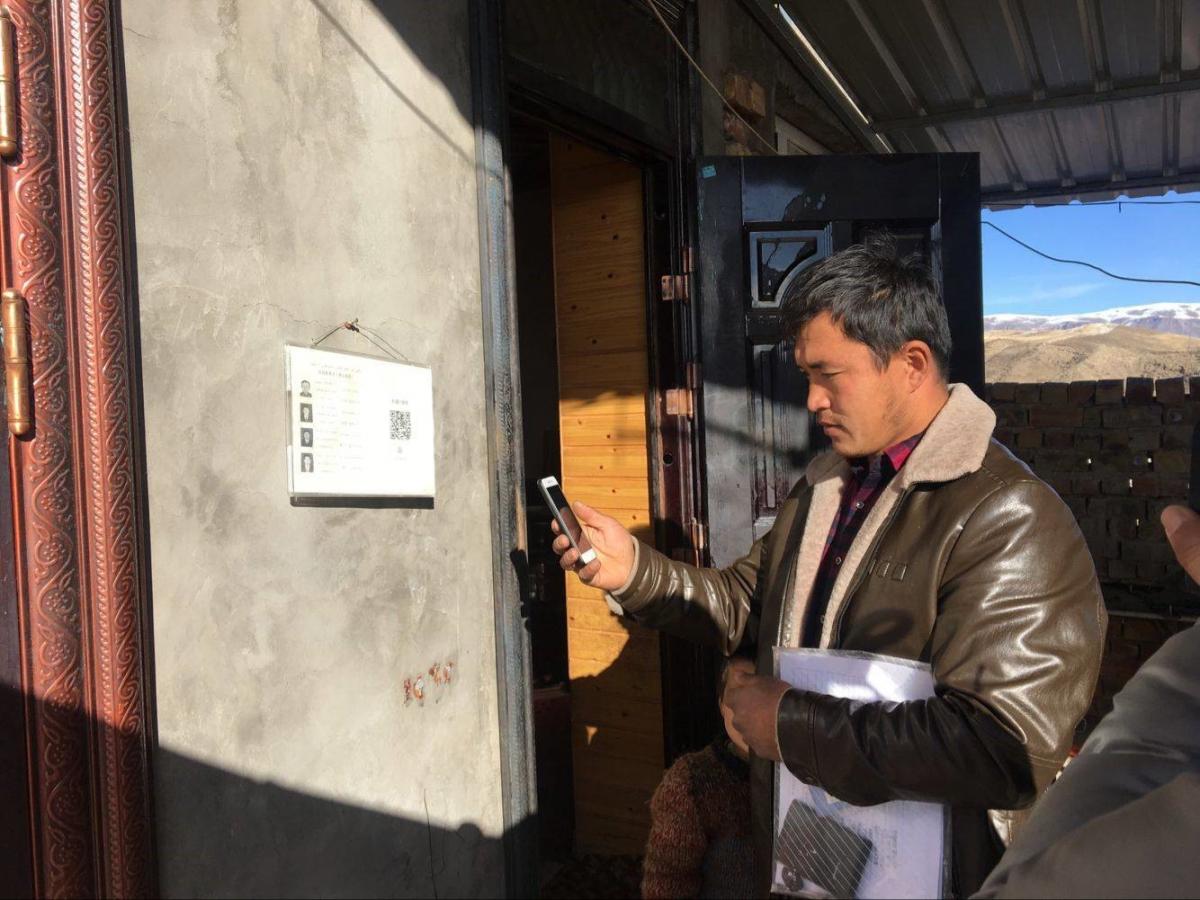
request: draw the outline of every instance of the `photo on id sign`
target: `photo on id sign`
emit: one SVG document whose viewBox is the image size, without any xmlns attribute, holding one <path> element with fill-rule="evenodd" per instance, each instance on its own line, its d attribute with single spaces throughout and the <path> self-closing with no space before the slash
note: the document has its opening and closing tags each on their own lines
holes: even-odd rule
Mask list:
<svg viewBox="0 0 1200 900">
<path fill-rule="evenodd" d="M 304 505 L 304 501 L 423 500 L 430 506 L 435 493 L 434 432 L 431 368 L 359 353 L 288 344 L 285 348 L 288 491 L 294 505 Z"/>
</svg>

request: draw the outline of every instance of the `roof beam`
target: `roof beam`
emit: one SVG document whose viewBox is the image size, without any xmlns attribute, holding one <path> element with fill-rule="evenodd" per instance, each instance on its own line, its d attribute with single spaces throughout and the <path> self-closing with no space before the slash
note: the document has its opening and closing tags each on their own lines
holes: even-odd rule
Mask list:
<svg viewBox="0 0 1200 900">
<path fill-rule="evenodd" d="M 1111 80 L 1101 12 L 1097 0 L 1077 0 L 1077 7 L 1084 45 L 1087 55 L 1095 92 L 1101 92 L 1111 89 Z"/>
<path fill-rule="evenodd" d="M 1164 82 L 1178 81 L 1180 75 L 1182 52 L 1182 0 L 1157 0 L 1156 9 L 1161 40 L 1160 47 L 1160 80 Z"/>
<path fill-rule="evenodd" d="M 894 54 L 884 38 L 873 18 L 861 0 L 846 0 L 847 4 L 891 75 L 897 86 L 904 95 L 909 105 L 917 115 L 925 115 L 925 105 L 900 65 Z"/>
<path fill-rule="evenodd" d="M 1074 178 L 1065 144 L 1057 118 L 1051 111 L 1050 113 L 1042 117 L 1045 123 L 1048 139 L 1054 150 L 1056 166 L 1060 183 L 1063 188 L 1071 188 L 1074 184 Z"/>
<path fill-rule="evenodd" d="M 1119 132 L 1115 113 L 1108 105 L 1101 105 L 1101 111 L 1105 127 L 1111 182 L 1120 182 L 1125 180 L 1125 170 Z"/>
<path fill-rule="evenodd" d="M 984 95 L 978 79 L 963 47 L 960 39 L 944 6 L 944 0 L 923 0 L 923 5 L 938 38 L 957 76 L 964 93 L 969 96 L 975 107 L 982 107 L 985 103 Z"/>
<path fill-rule="evenodd" d="M 1200 76 L 1190 75 L 1173 82 L 1142 82 L 1114 87 L 1108 90 L 1047 96 L 1043 99 L 1009 101 L 982 108 L 971 108 L 934 112 L 927 115 L 875 121 L 871 126 L 878 131 L 889 131 L 908 128 L 918 128 L 1041 112 L 1054 109 L 1061 109 L 1200 90 Z"/>
<path fill-rule="evenodd" d="M 1162 97 L 1163 109 L 1163 174 L 1167 176 L 1175 176 L 1178 171 L 1180 156 L 1180 130 L 1181 98 L 1177 95 Z"/>
<path fill-rule="evenodd" d="M 1001 11 L 1020 66 L 1023 74 L 1030 87 L 1030 95 L 1033 100 L 1041 100 L 1045 95 L 1045 81 L 1035 49 L 1027 18 L 1018 0 L 999 0 Z"/>
<path fill-rule="evenodd" d="M 942 128 L 936 127 L 927 130 L 926 134 L 933 142 L 937 152 L 944 153 L 950 153 L 955 152 L 955 148 Z"/>
<path fill-rule="evenodd" d="M 1073 198 L 1088 195 L 1116 195 L 1125 191 L 1143 188 L 1160 188 L 1164 190 L 1188 186 L 1200 185 L 1200 169 L 1181 173 L 1172 177 L 1164 176 L 1134 177 L 1116 183 L 1110 180 L 1080 183 L 1067 190 L 1056 186 L 1037 187 L 1015 192 L 1001 188 L 983 192 L 980 205 L 1004 204 L 1028 200 L 1055 198 Z"/>
<path fill-rule="evenodd" d="M 890 143 L 867 123 L 865 114 L 860 118 L 859 111 L 842 95 L 843 85 L 812 45 L 804 45 L 791 32 L 782 14 L 787 11 L 782 4 L 772 3 L 768 0 L 742 0 L 741 5 L 758 23 L 769 37 L 812 86 L 850 133 L 859 138 L 867 151 L 894 153 Z M 788 17 L 799 26 L 799 18 L 788 12 Z"/>
<path fill-rule="evenodd" d="M 1009 176 L 1011 192 L 1016 193 L 1026 189 L 1026 184 L 1018 164 L 1005 136 L 1003 131 L 994 120 L 991 124 L 995 139 L 1000 150 L 1002 159 Z"/>
</svg>

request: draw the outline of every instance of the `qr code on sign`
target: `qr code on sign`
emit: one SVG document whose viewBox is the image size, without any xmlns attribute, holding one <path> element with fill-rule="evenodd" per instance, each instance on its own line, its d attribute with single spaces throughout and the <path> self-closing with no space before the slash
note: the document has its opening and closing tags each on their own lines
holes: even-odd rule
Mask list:
<svg viewBox="0 0 1200 900">
<path fill-rule="evenodd" d="M 411 411 L 405 410 L 390 410 L 390 440 L 411 441 L 412 433 Z"/>
</svg>

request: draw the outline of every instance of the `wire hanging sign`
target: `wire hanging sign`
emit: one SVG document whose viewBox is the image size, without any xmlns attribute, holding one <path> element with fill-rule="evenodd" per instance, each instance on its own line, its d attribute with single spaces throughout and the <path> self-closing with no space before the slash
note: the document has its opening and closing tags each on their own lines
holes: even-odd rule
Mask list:
<svg viewBox="0 0 1200 900">
<path fill-rule="evenodd" d="M 387 338 L 355 319 L 344 321 L 307 344 L 285 343 L 285 389 L 287 409 L 287 449 L 288 489 L 293 505 L 361 505 L 359 501 L 424 499 L 431 505 L 435 489 L 434 429 L 431 368 L 408 360 Z M 341 330 L 355 332 L 385 356 L 323 348 L 322 344 Z"/>
</svg>

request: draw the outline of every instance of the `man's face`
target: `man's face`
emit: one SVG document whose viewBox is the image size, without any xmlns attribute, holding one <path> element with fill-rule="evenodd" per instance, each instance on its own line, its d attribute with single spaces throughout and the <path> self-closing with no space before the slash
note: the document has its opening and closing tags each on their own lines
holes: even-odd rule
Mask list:
<svg viewBox="0 0 1200 900">
<path fill-rule="evenodd" d="M 846 458 L 870 456 L 909 436 L 902 433 L 907 419 L 905 406 L 910 393 L 905 389 L 907 370 L 903 359 L 896 357 L 881 371 L 867 345 L 848 338 L 828 313 L 822 313 L 801 330 L 795 344 L 795 362 L 809 380 L 807 407 L 823 430 L 837 453 Z"/>
</svg>

